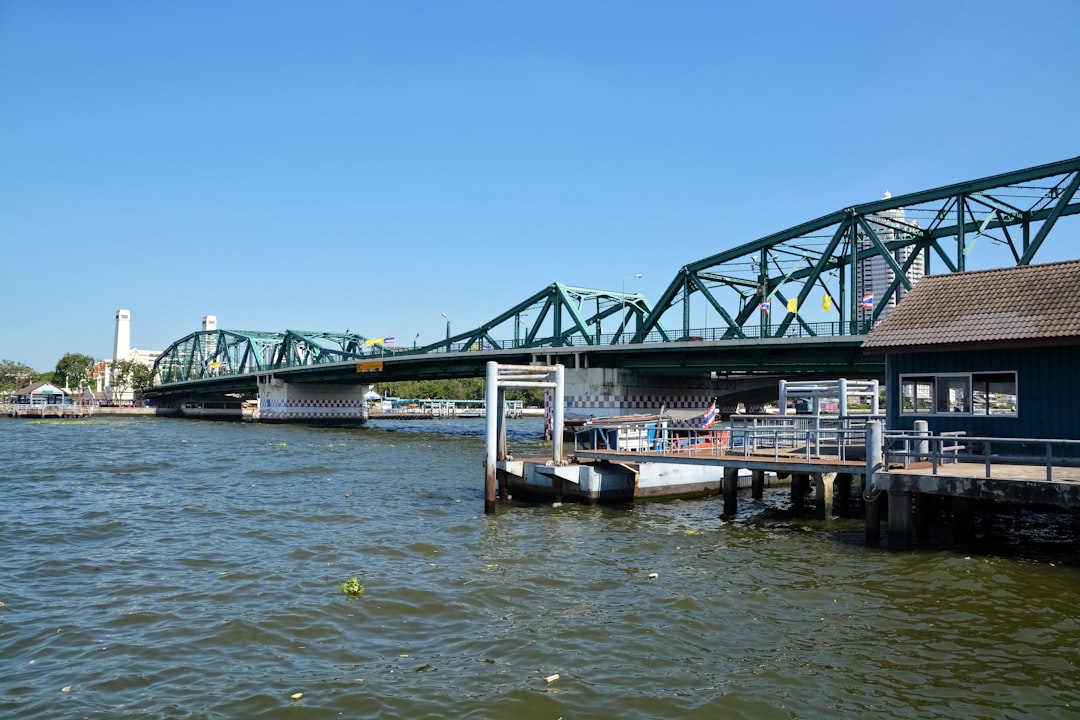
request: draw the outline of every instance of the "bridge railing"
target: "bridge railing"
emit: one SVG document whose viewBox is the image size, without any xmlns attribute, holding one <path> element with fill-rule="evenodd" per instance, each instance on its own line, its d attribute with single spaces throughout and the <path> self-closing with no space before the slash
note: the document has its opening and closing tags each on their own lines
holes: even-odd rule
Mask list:
<svg viewBox="0 0 1080 720">
<path fill-rule="evenodd" d="M 502 340 L 495 344 L 454 342 L 421 348 L 386 348 L 372 352 L 373 356 L 393 356 L 407 354 L 428 354 L 451 353 L 503 349 L 521 349 L 549 347 L 575 347 L 654 344 L 669 342 L 691 342 L 777 338 L 774 332 L 777 324 L 771 325 L 743 326 L 737 331 L 727 326 L 721 327 L 692 329 L 687 333 L 666 333 L 672 340 L 665 340 L 665 334 L 657 330 L 651 331 L 640 342 L 632 342 L 633 332 L 617 333 L 602 333 L 591 343 L 588 338 L 576 335 L 563 338 L 558 346 L 550 342 L 540 345 L 526 342 L 524 338 Z M 782 337 L 787 338 L 831 337 L 861 335 L 869 332 L 870 325 L 869 321 L 829 321 L 790 326 Z"/>
</svg>

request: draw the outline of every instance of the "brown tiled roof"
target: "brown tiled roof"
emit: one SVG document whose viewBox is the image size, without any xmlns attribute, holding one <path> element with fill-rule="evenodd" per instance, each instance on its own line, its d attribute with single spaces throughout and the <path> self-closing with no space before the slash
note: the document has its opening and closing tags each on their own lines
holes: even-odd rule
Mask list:
<svg viewBox="0 0 1080 720">
<path fill-rule="evenodd" d="M 871 332 L 862 346 L 864 351 L 881 352 L 892 349 L 940 351 L 985 344 L 1000 346 L 1075 344 L 1080 342 L 1080 260 L 1045 264 L 923 277 L 879 326 Z"/>
</svg>

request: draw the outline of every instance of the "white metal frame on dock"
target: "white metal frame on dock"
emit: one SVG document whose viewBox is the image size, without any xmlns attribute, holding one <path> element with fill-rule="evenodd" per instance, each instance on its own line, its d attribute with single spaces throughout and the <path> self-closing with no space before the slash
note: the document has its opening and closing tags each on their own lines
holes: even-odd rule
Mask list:
<svg viewBox="0 0 1080 720">
<path fill-rule="evenodd" d="M 554 388 L 552 441 L 553 449 L 553 465 L 561 465 L 563 461 L 563 434 L 565 395 L 564 367 L 560 364 L 549 366 L 519 365 L 501 365 L 496 362 L 487 362 L 486 367 L 485 399 L 487 408 L 497 408 L 496 412 L 487 412 L 485 426 L 485 513 L 492 513 L 495 509 L 498 462 L 507 460 L 505 414 L 505 389 L 519 389 Z"/>
</svg>

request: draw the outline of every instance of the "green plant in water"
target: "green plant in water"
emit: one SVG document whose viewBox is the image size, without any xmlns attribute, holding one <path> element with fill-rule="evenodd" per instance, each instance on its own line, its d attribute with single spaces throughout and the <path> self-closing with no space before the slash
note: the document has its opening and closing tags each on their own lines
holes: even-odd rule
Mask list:
<svg viewBox="0 0 1080 720">
<path fill-rule="evenodd" d="M 364 593 L 364 586 L 359 582 L 358 578 L 354 577 L 337 585 L 337 589 L 351 597 L 357 597 Z"/>
</svg>

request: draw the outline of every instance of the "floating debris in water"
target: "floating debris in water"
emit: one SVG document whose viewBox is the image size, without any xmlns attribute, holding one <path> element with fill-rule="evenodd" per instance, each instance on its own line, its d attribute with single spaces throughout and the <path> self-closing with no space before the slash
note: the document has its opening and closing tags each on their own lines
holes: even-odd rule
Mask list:
<svg viewBox="0 0 1080 720">
<path fill-rule="evenodd" d="M 557 673 L 545 677 L 544 679 L 547 684 L 550 684 L 560 679 L 560 675 Z"/>
<path fill-rule="evenodd" d="M 364 593 L 364 587 L 362 583 L 360 583 L 357 577 L 354 577 L 337 585 L 337 590 L 353 597 L 356 597 Z"/>
</svg>

